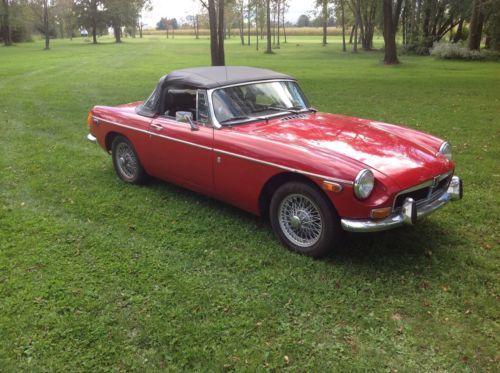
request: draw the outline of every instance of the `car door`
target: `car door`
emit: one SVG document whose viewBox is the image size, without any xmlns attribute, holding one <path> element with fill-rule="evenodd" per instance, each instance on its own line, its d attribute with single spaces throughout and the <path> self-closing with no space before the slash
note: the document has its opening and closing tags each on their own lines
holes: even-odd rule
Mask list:
<svg viewBox="0 0 500 373">
<path fill-rule="evenodd" d="M 214 158 L 213 145 L 214 131 L 206 117 L 198 111 L 199 102 L 206 98 L 202 91 L 197 97 L 197 112 L 194 121 L 197 130 L 192 129 L 189 123 L 179 122 L 173 117 L 164 115 L 156 117 L 150 124 L 150 152 L 154 169 L 157 177 L 167 180 L 200 192 L 211 194 L 214 188 L 213 168 Z"/>
</svg>

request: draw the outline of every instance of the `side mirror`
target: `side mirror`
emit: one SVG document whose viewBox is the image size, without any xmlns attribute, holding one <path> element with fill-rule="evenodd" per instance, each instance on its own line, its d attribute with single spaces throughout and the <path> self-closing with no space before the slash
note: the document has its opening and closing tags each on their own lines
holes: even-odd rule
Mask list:
<svg viewBox="0 0 500 373">
<path fill-rule="evenodd" d="M 193 115 L 191 112 L 183 111 L 177 111 L 176 114 L 176 121 L 189 124 L 192 131 L 194 131 L 198 130 L 198 126 L 193 122 Z"/>
</svg>

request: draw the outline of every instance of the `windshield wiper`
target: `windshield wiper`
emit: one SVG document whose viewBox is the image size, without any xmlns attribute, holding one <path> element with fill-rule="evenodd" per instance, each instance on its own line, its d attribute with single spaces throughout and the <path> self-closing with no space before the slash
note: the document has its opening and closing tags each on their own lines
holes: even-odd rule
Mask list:
<svg viewBox="0 0 500 373">
<path fill-rule="evenodd" d="M 259 109 L 253 112 L 260 112 L 268 110 L 271 111 L 275 111 L 286 112 L 295 114 L 299 114 L 301 112 L 305 109 L 307 108 L 299 106 L 285 107 L 270 106 L 266 106 L 263 108 Z"/>
<path fill-rule="evenodd" d="M 225 124 L 230 123 L 236 121 L 252 119 L 254 118 L 247 116 L 237 116 L 218 122 L 221 124 Z"/>
</svg>

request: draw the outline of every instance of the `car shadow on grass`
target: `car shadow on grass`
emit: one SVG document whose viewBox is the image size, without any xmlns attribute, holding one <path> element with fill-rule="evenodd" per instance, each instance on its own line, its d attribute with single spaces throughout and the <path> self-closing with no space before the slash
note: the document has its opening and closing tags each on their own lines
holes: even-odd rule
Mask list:
<svg viewBox="0 0 500 373">
<path fill-rule="evenodd" d="M 453 248 L 463 244 L 463 239 L 456 228 L 442 225 L 441 221 L 428 217 L 418 222 L 415 226 L 398 228 L 388 231 L 372 233 L 346 233 L 341 246 L 321 261 L 334 265 L 351 264 L 382 268 L 390 262 L 393 269 L 403 270 L 409 266 L 413 266 L 423 258 L 427 259 L 432 256 L 441 257 L 453 255 Z M 277 240 L 274 236 L 267 217 L 258 217 L 225 203 L 160 180 L 152 179 L 147 187 L 157 192 L 162 199 L 168 197 L 183 199 L 201 208 L 217 212 L 218 215 L 232 222 L 239 224 L 252 226 L 252 231 L 259 232 L 265 237 L 258 241 Z"/>
</svg>

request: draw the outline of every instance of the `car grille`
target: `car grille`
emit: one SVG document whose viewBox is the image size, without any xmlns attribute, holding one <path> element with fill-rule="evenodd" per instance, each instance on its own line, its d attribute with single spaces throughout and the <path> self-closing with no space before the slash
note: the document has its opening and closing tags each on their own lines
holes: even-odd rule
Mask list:
<svg viewBox="0 0 500 373">
<path fill-rule="evenodd" d="M 394 210 L 401 208 L 406 198 L 412 198 L 417 202 L 417 206 L 425 204 L 430 202 L 440 197 L 448 188 L 450 181 L 451 183 L 452 173 L 438 176 L 432 181 L 423 184 L 422 187 L 417 189 L 406 192 L 403 192 L 397 195 L 394 204 Z"/>
</svg>

